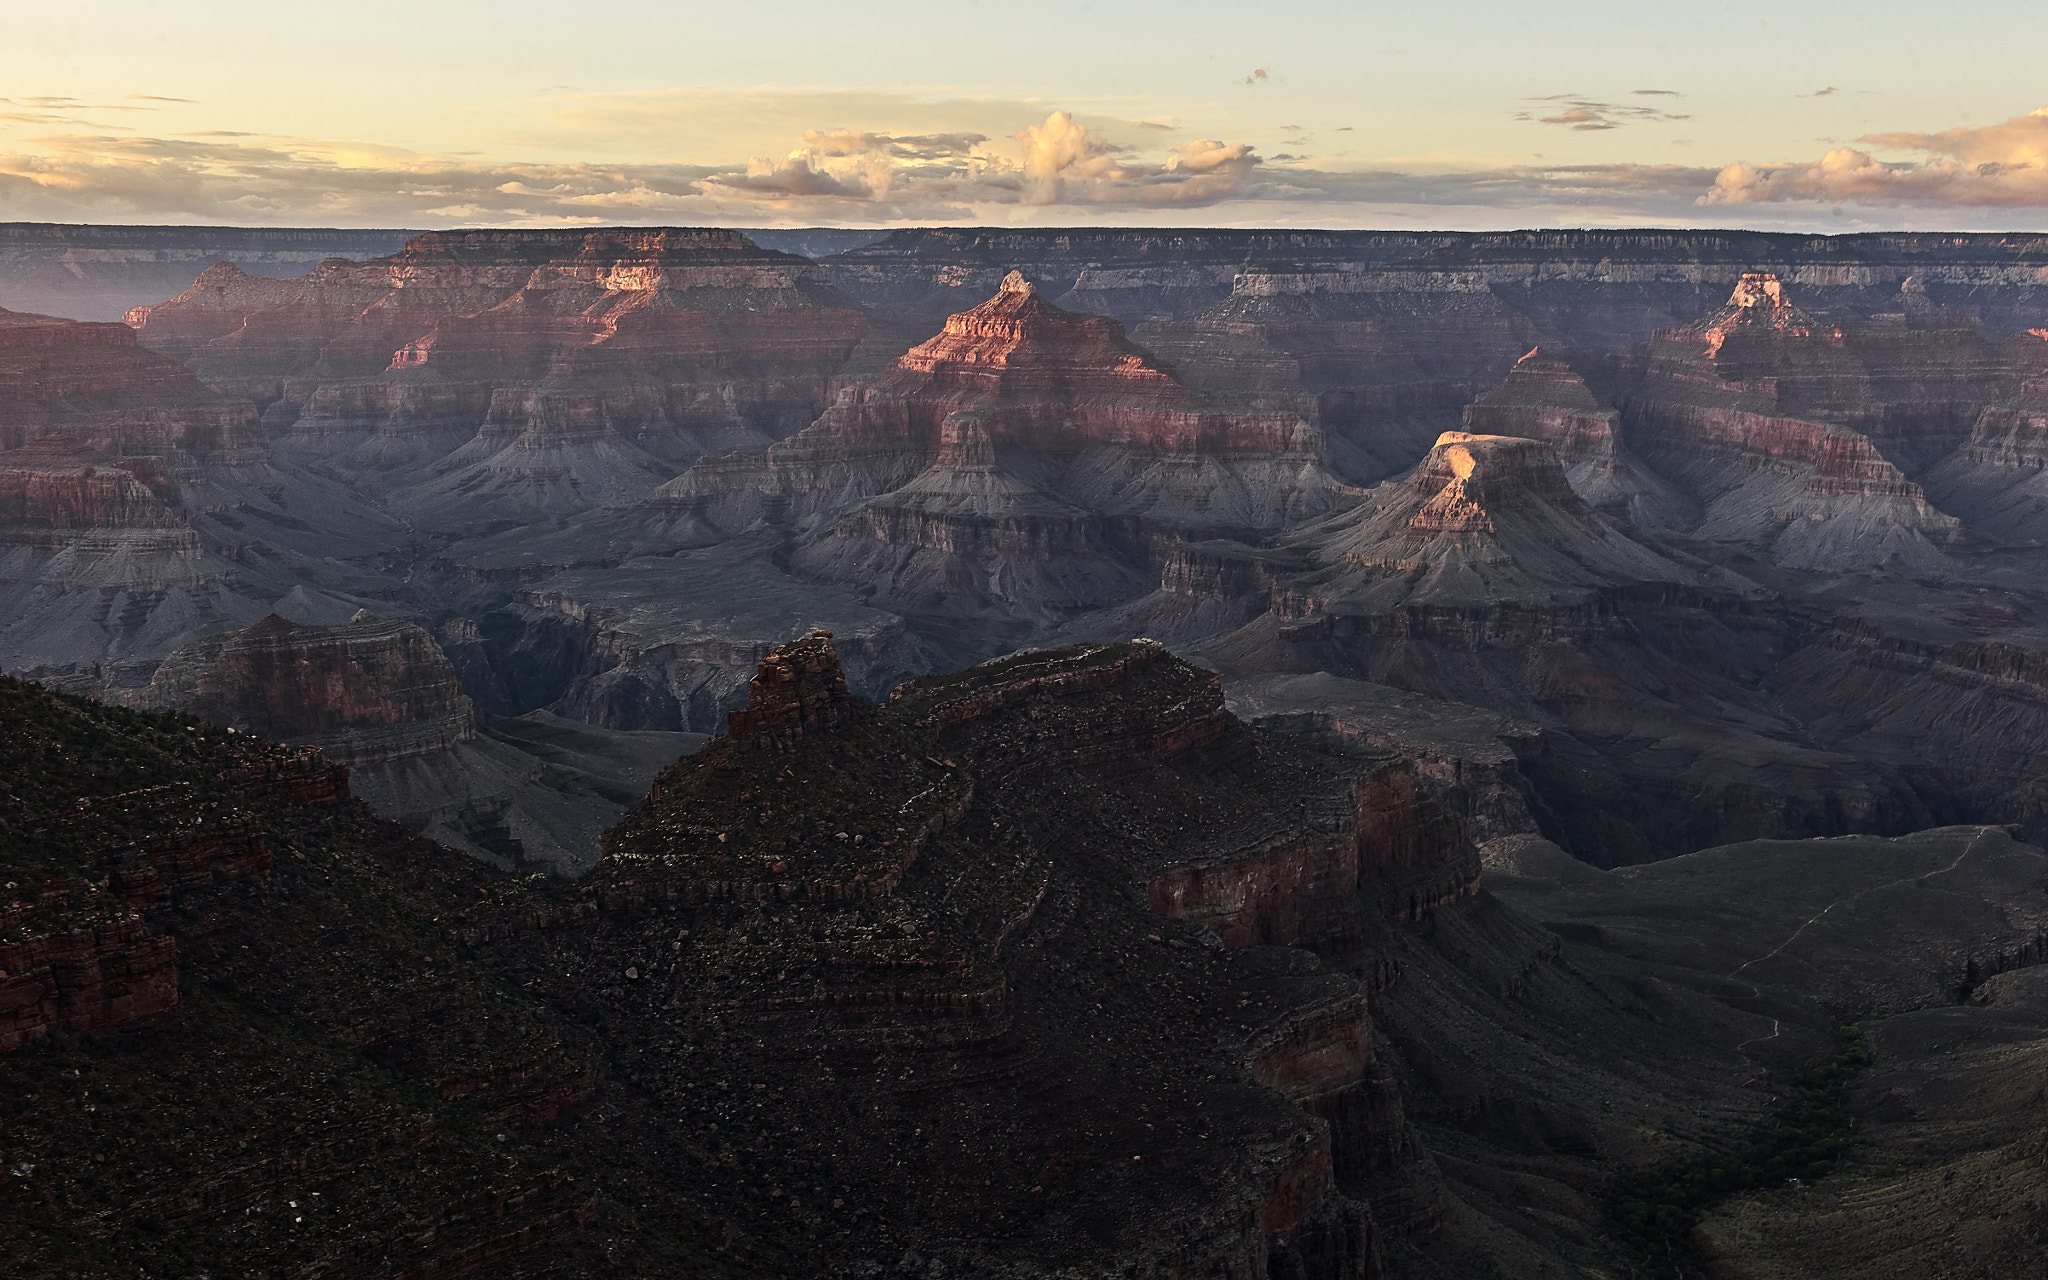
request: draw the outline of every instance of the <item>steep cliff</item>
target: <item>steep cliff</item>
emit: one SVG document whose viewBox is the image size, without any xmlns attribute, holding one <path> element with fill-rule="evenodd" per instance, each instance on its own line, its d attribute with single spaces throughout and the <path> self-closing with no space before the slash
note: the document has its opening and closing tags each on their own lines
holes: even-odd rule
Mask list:
<svg viewBox="0 0 2048 1280">
<path fill-rule="evenodd" d="M 461 689 L 455 668 L 429 633 L 413 623 L 363 614 L 346 624 L 302 625 L 274 615 L 241 630 L 211 635 L 182 646 L 157 668 L 147 686 L 119 699 L 135 707 L 180 711 L 237 731 L 319 749 L 351 769 L 354 794 L 407 827 L 501 865 L 577 874 L 597 860 L 597 834 L 620 815 L 658 770 L 703 740 L 681 733 L 607 733 L 544 715 L 519 719 L 478 715 Z"/>
<path fill-rule="evenodd" d="M 184 366 L 138 347 L 135 333 L 120 324 L 80 322 L 0 310 L 0 449 L 12 449 L 33 438 L 54 434 L 109 454 L 210 454 L 248 448 L 257 441 L 256 417 L 250 405 L 207 390 Z"/>
<path fill-rule="evenodd" d="M 389 258 L 325 261 L 300 280 L 275 281 L 216 265 L 178 298 L 129 313 L 142 344 L 188 362 L 207 382 L 254 397 L 279 424 L 294 424 L 293 445 L 319 457 L 339 452 L 387 468 L 434 460 L 478 427 L 496 391 L 532 391 L 595 397 L 620 433 L 658 456 L 685 461 L 701 452 L 764 444 L 802 426 L 824 405 L 830 382 L 869 332 L 861 312 L 825 284 L 807 260 L 758 248 L 736 231 L 615 229 L 590 232 L 445 232 L 418 236 Z"/>
<path fill-rule="evenodd" d="M 665 771 L 580 884 L 506 874 L 410 837 L 353 802 L 326 758 L 176 716 L 134 714 L 0 681 L 1 938 L 0 1074 L 8 1099 L 8 1194 L 0 1203 L 9 1266 L 90 1276 L 185 1269 L 422 1277 L 473 1273 L 824 1276 L 901 1265 L 1022 1280 L 1061 1268 L 1305 1280 L 1627 1272 L 1637 1260 L 1605 1230 L 1614 1179 L 1711 1160 L 1775 1122 L 1776 1075 L 1825 1044 L 1835 988 L 1879 995 L 1903 1034 L 1929 991 L 2038 958 L 2044 854 L 1994 829 L 1717 852 L 1629 875 L 1597 872 L 1525 836 L 1513 857 L 1474 849 L 1405 759 L 1360 741 L 1312 744 L 1248 728 L 1225 711 L 1216 677 L 1142 641 L 1032 654 L 906 685 L 879 707 L 844 695 L 829 636 L 772 653 L 737 732 Z M 1482 855 L 1533 919 L 1479 887 Z M 1988 1231 L 2002 1258 L 2024 1235 L 2025 1217 Z M 1954 1210 L 1933 1199 L 1915 1211 L 1944 1230 Z M 1795 871 L 1788 893 L 1757 891 L 1781 867 Z"/>
<path fill-rule="evenodd" d="M 755 460 L 709 459 L 657 492 L 646 510 L 678 539 L 717 539 L 764 521 L 790 526 L 802 543 L 792 563 L 812 576 L 863 583 L 897 608 L 1053 620 L 1135 594 L 1153 545 L 1222 532 L 1268 531 L 1331 506 L 1344 487 L 1320 466 L 1313 433 L 1297 414 L 1216 403 L 1195 392 L 1125 339 L 1117 321 L 1054 307 L 1014 271 L 986 303 L 951 317 L 940 334 L 901 357 L 886 376 L 848 391 L 809 428 Z"/>
</svg>

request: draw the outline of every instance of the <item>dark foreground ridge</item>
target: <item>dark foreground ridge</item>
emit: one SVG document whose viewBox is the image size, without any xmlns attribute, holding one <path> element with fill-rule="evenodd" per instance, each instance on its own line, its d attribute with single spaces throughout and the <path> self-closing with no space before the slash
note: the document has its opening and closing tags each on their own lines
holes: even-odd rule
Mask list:
<svg viewBox="0 0 2048 1280">
<path fill-rule="evenodd" d="M 0 684 L 0 912 L 0 1232 L 10 1273 L 73 1276 L 770 1276 L 922 1274 L 1345 1278 L 1630 1274 L 1636 1255 L 1607 1232 L 1615 1176 L 1696 1163 L 1735 1146 L 1773 1111 L 1772 1080 L 1828 1053 L 1830 1011 L 1776 982 L 1816 987 L 1809 965 L 1877 973 L 1852 938 L 1810 955 L 1763 914 L 1743 929 L 1659 904 L 1653 884 L 1578 867 L 1570 881 L 1519 880 L 1569 923 L 1543 929 L 1479 888 L 1480 855 L 1409 760 L 1372 747 L 1287 739 L 1227 714 L 1217 677 L 1144 640 L 1035 653 L 903 686 L 879 706 L 845 696 L 830 635 L 818 634 L 770 654 L 734 730 L 666 770 L 580 883 L 504 873 L 375 818 L 319 751 L 276 747 L 184 717 L 114 710 L 13 681 Z M 1890 881 L 1922 864 L 1945 867 L 1912 897 L 1921 942 L 1888 948 L 1880 998 L 1937 969 L 1936 991 L 2038 958 L 2042 912 L 1986 916 L 1983 902 L 2037 894 L 2045 860 L 1998 829 L 1969 828 L 1864 856 Z M 1621 924 L 1620 908 L 1669 921 L 1661 954 Z M 1734 874 L 1708 853 L 1672 886 L 1690 893 Z M 1732 980 L 1714 945 L 1770 953 Z"/>
</svg>

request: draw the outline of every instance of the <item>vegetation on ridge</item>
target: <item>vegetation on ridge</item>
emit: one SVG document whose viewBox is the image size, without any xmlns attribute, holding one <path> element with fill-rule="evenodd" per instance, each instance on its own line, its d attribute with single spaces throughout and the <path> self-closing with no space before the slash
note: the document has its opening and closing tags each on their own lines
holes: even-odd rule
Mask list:
<svg viewBox="0 0 2048 1280">
<path fill-rule="evenodd" d="M 1703 1211 L 1741 1191 L 1778 1189 L 1814 1181 L 1833 1170 L 1841 1148 L 1858 1123 L 1842 1106 L 1847 1084 L 1872 1061 L 1856 1024 L 1836 1026 L 1834 1056 L 1791 1077 L 1792 1100 L 1769 1128 L 1760 1130 L 1740 1153 L 1709 1162 L 1663 1166 L 1621 1186 L 1609 1218 L 1613 1233 L 1652 1258 L 1677 1268 L 1679 1275 L 1705 1275 L 1704 1260 L 1692 1236 Z"/>
</svg>

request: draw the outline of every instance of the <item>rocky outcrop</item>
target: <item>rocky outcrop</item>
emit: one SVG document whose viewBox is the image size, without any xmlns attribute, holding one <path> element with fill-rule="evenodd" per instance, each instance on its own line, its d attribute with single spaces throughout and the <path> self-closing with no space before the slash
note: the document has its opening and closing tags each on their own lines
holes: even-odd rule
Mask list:
<svg viewBox="0 0 2048 1280">
<path fill-rule="evenodd" d="M 1228 682 L 1229 708 L 1248 723 L 1271 732 L 1295 735 L 1342 750 L 1391 751 L 1406 759 L 1443 808 L 1458 817 L 1474 840 L 1482 843 L 1540 829 L 1533 810 L 1543 805 L 1522 771 L 1522 760 L 1541 761 L 1546 747 L 1541 728 L 1532 723 L 1416 693 L 1317 672 L 1313 675 L 1252 677 Z"/>
<path fill-rule="evenodd" d="M 728 737 L 737 750 L 789 749 L 806 731 L 827 729 L 838 722 L 841 706 L 851 698 L 829 631 L 815 630 L 810 638 L 780 647 L 764 659 L 749 686 L 747 706 L 728 712 Z"/>
<path fill-rule="evenodd" d="M 1194 1041 L 1220 1029 L 1230 1077 L 1266 1087 L 1253 1112 L 1314 1126 L 1280 1145 L 1256 1144 L 1229 1185 L 1245 1216 L 1228 1228 L 1197 1228 L 1179 1257 L 1309 1255 L 1310 1274 L 1356 1274 L 1377 1252 L 1368 1209 L 1347 1191 L 1374 1168 L 1373 1152 L 1402 1147 L 1397 1117 L 1371 1105 L 1372 1042 L 1361 990 L 1303 954 L 1304 965 L 1273 964 L 1263 943 L 1310 939 L 1336 955 L 1354 954 L 1406 915 L 1423 916 L 1473 893 L 1477 864 L 1458 827 L 1396 781 L 1393 760 L 1328 769 L 1246 730 L 1225 713 L 1215 676 L 1183 664 L 1150 641 L 1031 654 L 901 686 L 884 706 L 833 701 L 829 643 L 814 637 L 773 654 L 734 733 L 662 776 L 646 804 L 607 836 L 607 860 L 595 871 L 606 910 L 654 912 L 665 904 L 757 904 L 775 923 L 697 950 L 688 965 L 712 1006 L 735 1010 L 735 1034 L 780 1037 L 817 1024 L 854 1029 L 887 1012 L 893 1031 L 885 1054 L 937 1054 L 919 1078 L 968 1081 L 996 1054 L 1011 1060 L 994 1106 L 1065 1071 L 1070 1031 L 1049 1039 L 1051 1009 L 1073 1029 L 1113 1015 L 1127 1028 L 1153 1024 L 1136 984 L 1207 984 L 1200 974 L 1240 974 L 1260 992 L 1257 1018 L 1183 1027 L 1189 1070 L 1218 1071 Z M 997 1204 L 1011 1187 L 1057 1196 L 1079 1187 L 1087 1160 L 1061 1120 L 1024 1147 L 1007 1138 L 982 1151 L 988 1179 L 962 1192 Z M 1099 936 L 1129 984 L 1100 1010 L 1039 961 L 1057 938 Z M 1115 1158 L 1135 1168 L 1195 1160 L 1191 1129 L 1165 1122 L 1118 1141 Z M 807 704 L 839 707 L 832 728 L 789 737 L 776 753 L 747 749 L 759 712 L 782 709 L 781 724 Z M 1113 883 L 1127 924 L 1109 922 L 1073 878 L 1084 866 Z M 1112 1105 L 1152 1113 L 1151 1085 L 1125 1074 Z M 1219 1114 L 1199 1142 L 1245 1131 Z M 1108 808 L 1110 794 L 1150 796 L 1140 810 Z M 1261 782 L 1274 767 L 1291 771 L 1284 794 Z M 1029 1224 L 1026 1249 L 1058 1247 Z M 1058 820 L 1037 806 L 1064 795 Z M 1252 946 L 1240 962 L 1225 949 Z"/>
<path fill-rule="evenodd" d="M 1401 267 L 1350 270 L 1251 269 L 1234 278 L 1232 297 L 1190 321 L 1148 324 L 1137 335 L 1202 389 L 1293 398 L 1309 405 L 1332 462 L 1354 480 L 1375 480 L 1410 467 L 1438 431 L 1455 423 L 1455 411 L 1496 380 L 1538 338 L 1538 330 L 1493 297 L 1480 275 Z"/>
<path fill-rule="evenodd" d="M 368 616 L 338 626 L 307 626 L 272 615 L 240 631 L 223 633 L 182 646 L 158 668 L 147 687 L 130 698 L 139 707 L 180 710 L 217 724 L 282 742 L 317 744 L 337 759 L 355 766 L 442 750 L 476 735 L 472 710 L 447 659 L 426 632 L 410 622 Z"/>
<path fill-rule="evenodd" d="M 1467 433 L 1547 440 L 1554 447 L 1573 491 L 1595 509 L 1623 523 L 1646 528 L 1691 527 L 1699 514 L 1675 486 L 1643 465 L 1622 443 L 1621 414 L 1594 393 L 1587 380 L 1588 362 L 1574 351 L 1557 352 L 1538 345 L 1519 359 L 1502 383 L 1463 408 L 1463 423 Z"/>
<path fill-rule="evenodd" d="M 943 333 L 907 353 L 882 379 L 850 391 L 806 430 L 755 460 L 721 459 L 702 463 L 655 494 L 646 511 L 680 539 L 719 539 L 764 520 L 791 525 L 804 541 L 793 563 L 814 576 L 877 584 L 886 598 L 904 607 L 1056 618 L 1137 593 L 1149 547 L 1218 531 L 1272 530 L 1291 518 L 1326 509 L 1342 486 L 1319 466 L 1313 434 L 1294 413 L 1240 410 L 1204 399 L 1124 339 L 1116 321 L 1053 307 L 1014 271 L 987 303 L 949 318 Z"/>
<path fill-rule="evenodd" d="M 805 259 L 760 249 L 734 231 L 617 229 L 593 232 L 445 232 L 417 236 L 395 255 L 362 262 L 328 260 L 298 281 L 273 282 L 222 263 L 177 298 L 129 314 L 143 344 L 186 361 L 211 383 L 253 396 L 280 425 L 305 419 L 294 445 L 318 455 L 356 449 L 389 468 L 434 453 L 442 434 L 434 422 L 411 422 L 408 404 L 432 404 L 431 418 L 490 403 L 495 391 L 533 388 L 595 398 L 623 437 L 659 457 L 685 462 L 703 451 L 764 444 L 808 422 L 825 402 L 829 383 L 868 333 L 861 312 L 832 291 Z"/>
<path fill-rule="evenodd" d="M 1995 829 L 1728 850 L 1619 874 L 1596 871 L 1537 841 L 1488 864 L 1533 918 L 1471 884 L 1479 862 L 1407 761 L 1264 734 L 1224 713 L 1216 677 L 1142 641 L 1030 654 L 905 686 L 884 706 L 846 699 L 833 726 L 765 752 L 718 740 L 666 772 L 580 884 L 503 873 L 408 837 L 354 805 L 239 798 L 218 779 L 295 765 L 279 748 L 182 717 L 128 713 L 0 681 L 0 860 L 13 904 L 55 891 L 100 898 L 94 840 L 160 835 L 164 805 L 124 825 L 134 797 L 190 795 L 277 834 L 267 873 L 181 880 L 165 903 L 136 884 L 142 925 L 176 947 L 181 1000 L 102 1036 L 49 1035 L 0 1051 L 13 1102 L 0 1226 L 22 1267 L 48 1271 L 84 1236 L 151 1271 L 192 1264 L 249 1274 L 309 1265 L 336 1276 L 578 1269 L 599 1249 L 607 1267 L 655 1277 L 736 1269 L 811 1275 L 824 1253 L 1000 1276 L 1101 1269 L 1303 1280 L 1509 1275 L 1633 1265 L 1603 1229 L 1615 1179 L 1714 1157 L 1777 1122 L 1775 1071 L 1812 1060 L 1845 999 L 1954 1020 L 1952 979 L 2040 956 L 2042 853 Z M 1153 909 L 1153 882 L 1235 860 L 1260 909 L 1220 924 L 1248 944 L 1259 921 L 1292 928 L 1315 946 L 1228 945 L 1215 929 Z M 173 1123 L 101 1129 L 136 1106 Z M 789 654 L 830 684 L 816 639 Z M 122 1198 L 79 1202 L 104 1177 Z"/>
</svg>

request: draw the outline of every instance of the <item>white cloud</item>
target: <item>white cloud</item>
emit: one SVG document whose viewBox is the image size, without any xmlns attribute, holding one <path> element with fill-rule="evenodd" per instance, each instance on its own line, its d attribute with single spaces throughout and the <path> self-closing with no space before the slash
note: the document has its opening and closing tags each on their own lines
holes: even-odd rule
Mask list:
<svg viewBox="0 0 2048 1280">
<path fill-rule="evenodd" d="M 1723 168 L 1699 203 L 1730 205 L 1796 201 L 1849 202 L 1871 205 L 1983 206 L 2048 208 L 2048 106 L 1995 125 L 1952 129 L 1937 133 L 1896 132 L 1867 135 L 1857 140 L 1877 151 L 1917 153 L 1924 159 L 1888 162 L 1861 148 L 1837 147 L 1811 162 L 1766 164 L 1734 163 Z"/>
</svg>

